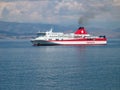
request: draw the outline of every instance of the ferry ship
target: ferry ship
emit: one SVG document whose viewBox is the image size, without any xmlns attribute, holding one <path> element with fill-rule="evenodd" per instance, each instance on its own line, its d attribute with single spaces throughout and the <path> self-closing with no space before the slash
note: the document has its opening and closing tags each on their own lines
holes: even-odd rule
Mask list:
<svg viewBox="0 0 120 90">
<path fill-rule="evenodd" d="M 106 36 L 94 36 L 90 34 L 88 34 L 84 27 L 80 27 L 73 33 L 69 33 L 57 32 L 53 32 L 53 31 L 51 28 L 49 31 L 43 32 L 39 32 L 37 33 L 37 37 L 33 39 L 31 39 L 31 43 L 32 41 L 33 45 L 37 46 L 44 45 L 103 45 L 107 44 L 107 40 Z"/>
</svg>

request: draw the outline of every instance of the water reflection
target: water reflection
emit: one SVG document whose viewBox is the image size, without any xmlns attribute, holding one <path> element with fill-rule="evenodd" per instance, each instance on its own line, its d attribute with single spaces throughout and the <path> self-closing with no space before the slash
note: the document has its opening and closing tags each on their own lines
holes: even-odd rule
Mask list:
<svg viewBox="0 0 120 90">
<path fill-rule="evenodd" d="M 120 60 L 119 56 L 120 46 L 118 42 L 119 41 L 113 41 L 117 44 L 111 44 L 112 42 L 106 46 L 54 46 L 42 46 L 38 47 L 30 46 L 32 45 L 28 42 L 22 42 L 14 41 L 14 43 L 13 43 L 5 41 L 0 44 L 0 79 L 0 89 L 3 90 L 79 90 L 77 89 L 84 90 L 102 90 L 106 89 L 107 90 L 111 89 L 115 90 L 119 90 L 119 74 L 120 76 L 119 68 L 119 64 Z"/>
</svg>

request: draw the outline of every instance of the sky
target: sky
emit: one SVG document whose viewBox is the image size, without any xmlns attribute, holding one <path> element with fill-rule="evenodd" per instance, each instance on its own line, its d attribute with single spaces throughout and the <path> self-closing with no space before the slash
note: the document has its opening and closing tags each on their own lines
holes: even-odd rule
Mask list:
<svg viewBox="0 0 120 90">
<path fill-rule="evenodd" d="M 47 23 L 52 24 L 69 25 L 73 25 L 77 24 L 84 25 L 94 25 L 110 27 L 119 27 L 120 25 L 120 0 L 0 0 L 0 21 L 15 22 L 26 23 L 30 22 L 31 23 Z"/>
</svg>

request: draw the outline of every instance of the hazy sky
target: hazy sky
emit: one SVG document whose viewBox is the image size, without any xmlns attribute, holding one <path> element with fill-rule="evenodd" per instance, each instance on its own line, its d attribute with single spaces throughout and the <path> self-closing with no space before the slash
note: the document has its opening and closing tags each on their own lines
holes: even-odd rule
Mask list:
<svg viewBox="0 0 120 90">
<path fill-rule="evenodd" d="M 0 21 L 20 22 L 29 22 L 36 23 L 38 22 L 56 24 L 78 24 L 78 22 L 81 24 L 97 24 L 109 26 L 120 26 L 120 0 L 0 0 Z"/>
</svg>

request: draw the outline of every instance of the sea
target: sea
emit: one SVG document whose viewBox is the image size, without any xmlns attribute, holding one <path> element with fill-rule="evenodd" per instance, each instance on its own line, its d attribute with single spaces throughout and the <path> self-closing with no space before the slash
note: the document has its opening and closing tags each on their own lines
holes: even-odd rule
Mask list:
<svg viewBox="0 0 120 90">
<path fill-rule="evenodd" d="M 108 44 L 106 45 L 83 46 L 33 46 L 30 40 L 11 40 L 1 39 L 0 42 L 0 90 L 120 90 L 120 39 L 108 39 Z"/>
</svg>

